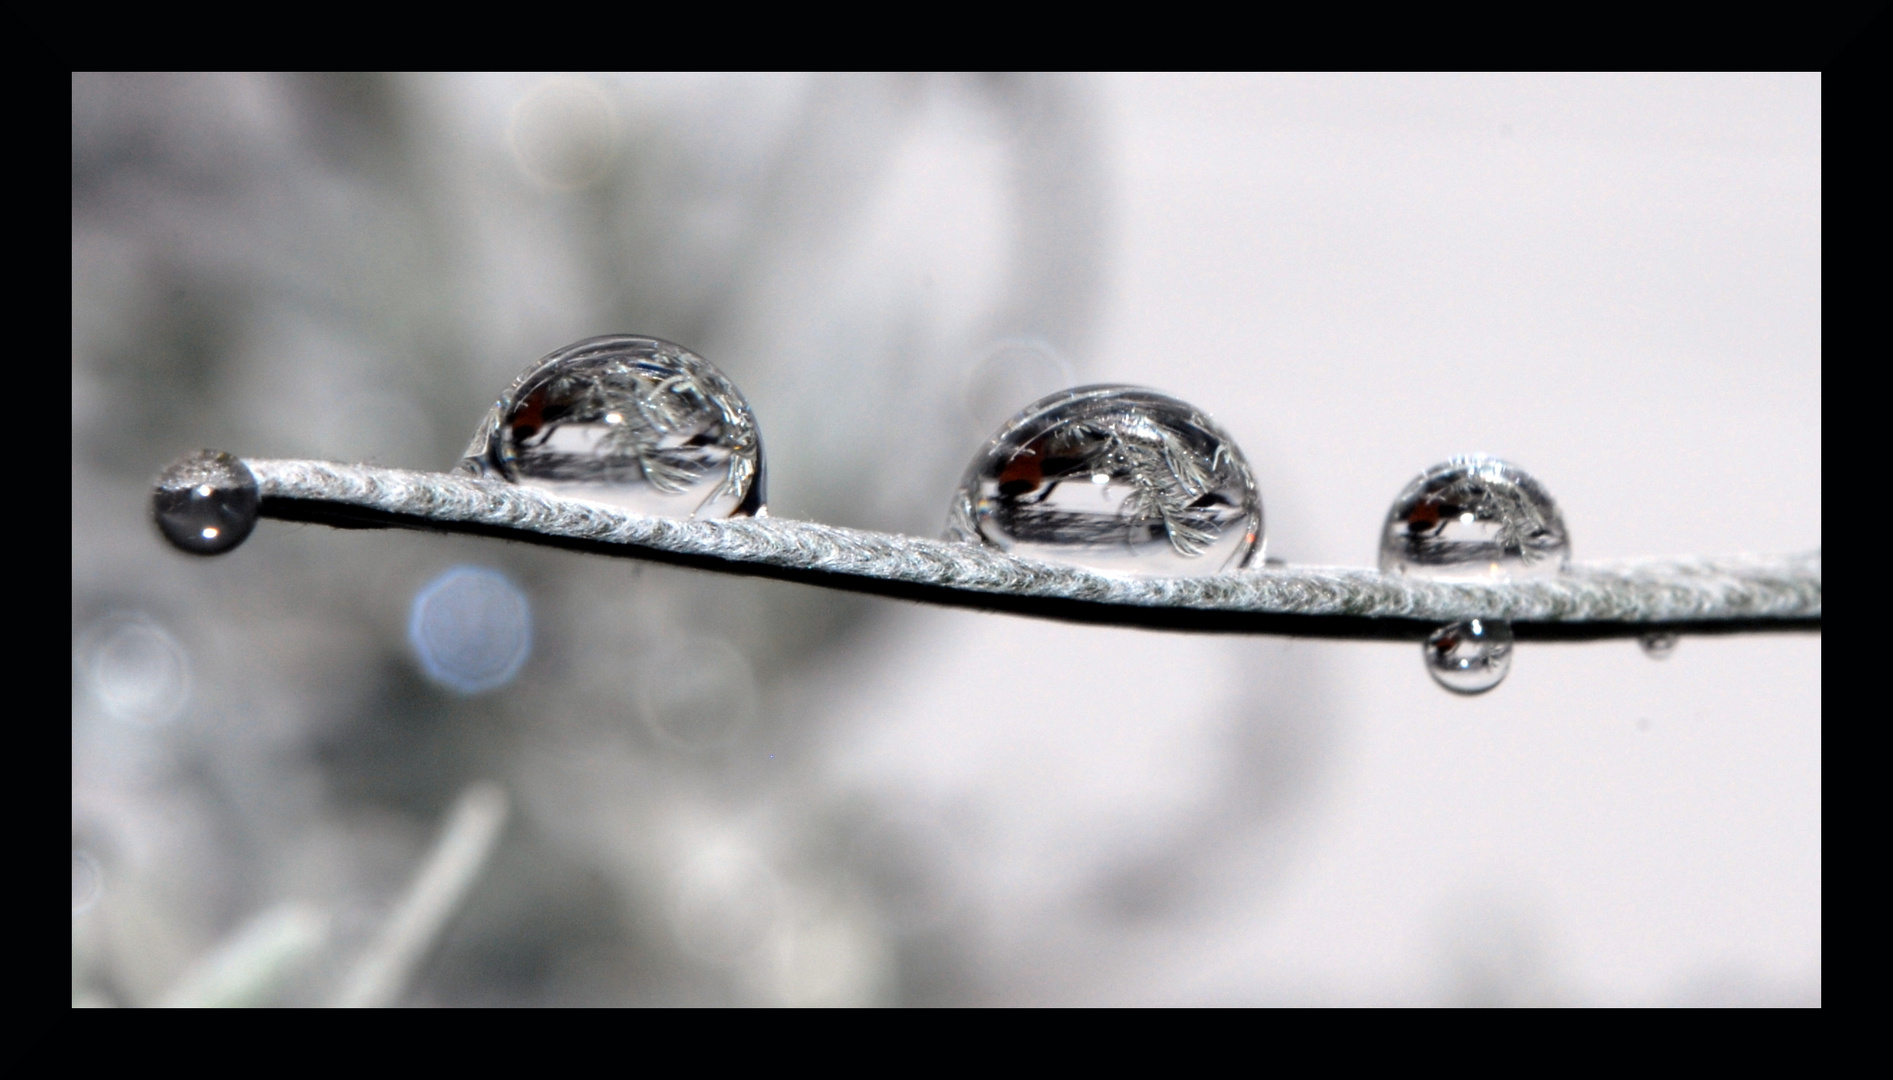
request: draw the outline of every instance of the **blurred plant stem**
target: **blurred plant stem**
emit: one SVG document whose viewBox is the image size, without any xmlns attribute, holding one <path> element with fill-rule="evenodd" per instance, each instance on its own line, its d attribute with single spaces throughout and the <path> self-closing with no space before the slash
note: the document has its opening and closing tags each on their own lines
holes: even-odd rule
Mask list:
<svg viewBox="0 0 1893 1080">
<path fill-rule="evenodd" d="M 326 912 L 307 903 L 293 902 L 276 905 L 259 914 L 204 957 L 157 1001 L 160 1007 L 189 1008 L 250 1007 L 269 1003 L 273 995 L 314 957 L 329 939 L 330 921 Z"/>
<path fill-rule="evenodd" d="M 479 783 L 468 788 L 455 802 L 440 836 L 406 894 L 396 906 L 371 945 L 349 973 L 332 1003 L 338 1007 L 386 1007 L 398 1003 L 418 965 L 426 956 L 484 868 L 502 832 L 509 810 L 509 796 L 495 783 Z"/>
</svg>

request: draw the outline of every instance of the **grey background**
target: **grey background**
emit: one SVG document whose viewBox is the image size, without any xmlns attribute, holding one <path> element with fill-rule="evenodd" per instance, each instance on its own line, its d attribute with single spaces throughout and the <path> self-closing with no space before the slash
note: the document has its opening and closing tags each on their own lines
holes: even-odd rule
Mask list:
<svg viewBox="0 0 1893 1080">
<path fill-rule="evenodd" d="M 1368 565 L 1386 504 L 1413 473 L 1456 452 L 1492 451 L 1531 469 L 1560 500 L 1579 558 L 1804 550 L 1821 545 L 1821 82 L 1818 76 L 691 77 L 74 76 L 72 245 L 73 841 L 102 871 L 98 898 L 73 914 L 75 1002 L 154 1003 L 261 912 L 301 903 L 334 929 L 269 1000 L 323 1001 L 413 873 L 455 792 L 493 778 L 515 803 L 498 852 L 403 999 L 415 1004 L 1344 1003 L 1819 1004 L 1821 961 L 1821 644 L 1818 635 L 1687 641 L 1662 663 L 1623 643 L 1522 649 L 1505 686 L 1471 701 L 1438 691 L 1409 647 L 1101 631 L 912 606 L 464 540 L 266 524 L 235 554 L 205 561 L 167 551 L 143 516 L 149 478 L 188 448 L 445 468 L 493 396 L 531 360 L 576 338 L 622 330 L 675 339 L 713 359 L 747 392 L 762 424 L 776 515 L 934 535 L 963 462 L 1008 409 L 1066 380 L 1145 383 L 1206 407 L 1242 445 L 1262 486 L 1272 555 L 1298 562 Z M 501 569 L 532 602 L 536 651 L 511 687 L 464 699 L 425 682 L 404 638 L 413 593 L 460 562 Z M 112 709 L 94 643 L 133 616 L 161 630 L 190 671 L 171 716 L 130 720 Z M 666 693 L 745 720 L 736 737 L 708 747 L 668 737 L 651 712 Z"/>
</svg>

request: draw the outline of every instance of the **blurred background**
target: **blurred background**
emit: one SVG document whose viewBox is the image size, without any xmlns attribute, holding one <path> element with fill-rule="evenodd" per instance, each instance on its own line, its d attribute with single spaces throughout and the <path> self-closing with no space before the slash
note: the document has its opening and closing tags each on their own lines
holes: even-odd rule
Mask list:
<svg viewBox="0 0 1893 1080">
<path fill-rule="evenodd" d="M 196 448 L 446 469 L 495 395 L 535 358 L 585 336 L 630 331 L 684 343 L 728 372 L 761 420 L 774 515 L 937 536 L 956 477 L 985 436 L 1033 397 L 1075 382 L 1145 383 L 1204 407 L 1238 440 L 1259 478 L 1272 558 L 1371 566 L 1386 505 L 1418 470 L 1459 452 L 1495 452 L 1531 470 L 1561 502 L 1579 559 L 1804 550 L 1821 546 L 1821 82 L 1819 76 L 1378 77 L 74 75 L 72 86 L 72 794 L 74 1003 L 534 1005 L 1820 1004 L 1821 996 L 1821 637 L 1688 638 L 1662 661 L 1626 642 L 1522 647 L 1506 684 L 1472 700 L 1436 688 L 1414 647 L 1108 630 L 969 613 L 461 538 L 263 523 L 243 548 L 210 560 L 171 551 L 148 522 L 148 484 L 171 458 Z"/>
</svg>

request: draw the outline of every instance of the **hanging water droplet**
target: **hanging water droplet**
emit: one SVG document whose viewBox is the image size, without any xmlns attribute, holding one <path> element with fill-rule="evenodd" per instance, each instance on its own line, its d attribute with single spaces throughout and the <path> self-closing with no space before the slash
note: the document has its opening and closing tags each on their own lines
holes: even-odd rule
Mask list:
<svg viewBox="0 0 1893 1080">
<path fill-rule="evenodd" d="M 1513 634 L 1508 621 L 1486 619 L 1472 619 L 1446 625 L 1433 632 L 1423 645 L 1423 655 L 1428 671 L 1439 685 L 1456 693 L 1470 695 L 1487 692 L 1503 681 L 1510 667 L 1513 641 Z"/>
<path fill-rule="evenodd" d="M 1639 644 L 1644 654 L 1650 658 L 1660 660 L 1670 658 L 1679 643 L 1679 636 L 1673 632 L 1662 631 L 1645 634 L 1640 637 Z"/>
<path fill-rule="evenodd" d="M 460 466 L 463 470 L 655 516 L 719 518 L 763 513 L 764 465 L 757 423 L 743 395 L 711 363 L 679 346 L 648 337 L 612 336 L 586 340 L 556 351 L 526 370 L 490 410 Z"/>
<path fill-rule="evenodd" d="M 1235 443 L 1208 416 L 1181 401 L 1152 390 L 1126 386 L 1088 386 L 1059 392 L 1033 403 L 1004 425 L 977 455 L 966 472 L 949 511 L 947 538 L 991 546 L 1019 556 L 1077 564 L 1099 570 L 1154 575 L 1195 576 L 1245 567 L 1264 550 L 1262 506 L 1250 470 Z"/>
<path fill-rule="evenodd" d="M 221 554 L 241 544 L 254 529 L 261 501 L 255 477 L 241 460 L 226 452 L 202 450 L 180 458 L 162 472 L 152 491 L 155 522 L 166 539 L 183 551 L 203 555 Z"/>
<path fill-rule="evenodd" d="M 1425 472 L 1399 494 L 1385 522 L 1379 556 L 1380 570 L 1443 580 L 1517 579 L 1554 575 L 1562 571 L 1569 559 L 1569 538 L 1556 504 L 1540 484 L 1522 470 L 1495 457 L 1458 457 Z"/>
</svg>

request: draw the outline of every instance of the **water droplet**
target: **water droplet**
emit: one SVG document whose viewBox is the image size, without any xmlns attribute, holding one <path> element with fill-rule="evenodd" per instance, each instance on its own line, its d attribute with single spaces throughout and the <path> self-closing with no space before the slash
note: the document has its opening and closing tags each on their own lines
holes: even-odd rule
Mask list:
<svg viewBox="0 0 1893 1080">
<path fill-rule="evenodd" d="M 99 863 L 87 852 L 77 849 L 72 849 L 72 914 L 77 915 L 91 908 L 102 894 L 104 886 L 104 875 Z"/>
<path fill-rule="evenodd" d="M 1646 656 L 1659 660 L 1668 659 L 1674 652 L 1679 642 L 1679 636 L 1673 632 L 1653 632 L 1641 636 L 1639 640 L 1640 647 Z"/>
<path fill-rule="evenodd" d="M 556 351 L 523 373 L 489 412 L 460 466 L 463 470 L 655 516 L 716 518 L 760 514 L 764 504 L 764 465 L 757 423 L 743 395 L 712 364 L 679 346 L 647 337 L 613 336 L 590 339 Z"/>
<path fill-rule="evenodd" d="M 515 678 L 531 653 L 532 635 L 530 606 L 524 594 L 500 572 L 480 567 L 459 566 L 442 573 L 419 591 L 412 602 L 409 624 L 409 639 L 425 673 L 432 680 L 462 694 L 474 694 L 502 687 Z"/>
<path fill-rule="evenodd" d="M 751 666 L 742 653 L 724 641 L 712 638 L 676 638 L 664 642 L 640 659 L 637 700 L 644 721 L 662 742 L 682 750 L 701 751 L 728 745 L 756 722 L 759 706 L 757 689 Z"/>
<path fill-rule="evenodd" d="M 1423 645 L 1423 655 L 1428 671 L 1439 685 L 1458 694 L 1472 695 L 1489 691 L 1501 683 L 1509 670 L 1514 637 L 1509 623 L 1501 620 L 1471 619 L 1446 625 L 1433 632 Z"/>
<path fill-rule="evenodd" d="M 1157 575 L 1201 575 L 1245 567 L 1263 551 L 1263 510 L 1250 470 L 1235 443 L 1208 416 L 1179 400 L 1151 390 L 1126 386 L 1090 386 L 1063 391 L 1038 400 L 1007 422 L 971 462 L 949 511 L 948 539 L 989 545 L 1019 556 L 1070 563 L 1105 571 Z"/>
<path fill-rule="evenodd" d="M 178 549 L 200 555 L 220 554 L 238 546 L 252 533 L 261 502 L 255 477 L 241 460 L 225 452 L 204 450 L 179 458 L 162 473 L 153 489 L 153 511 L 160 532 Z"/>
<path fill-rule="evenodd" d="M 138 612 L 108 615 L 87 629 L 78 648 L 78 662 L 93 692 L 108 713 L 119 719 L 155 724 L 171 720 L 182 711 L 191 693 L 191 665 L 183 646 L 158 622 Z"/>
<path fill-rule="evenodd" d="M 1471 580 L 1539 577 L 1561 573 L 1569 558 L 1569 539 L 1558 508 L 1540 484 L 1522 470 L 1497 458 L 1474 456 L 1453 459 L 1422 474 L 1401 492 L 1388 515 L 1380 545 L 1380 569 L 1439 580 Z"/>
</svg>

